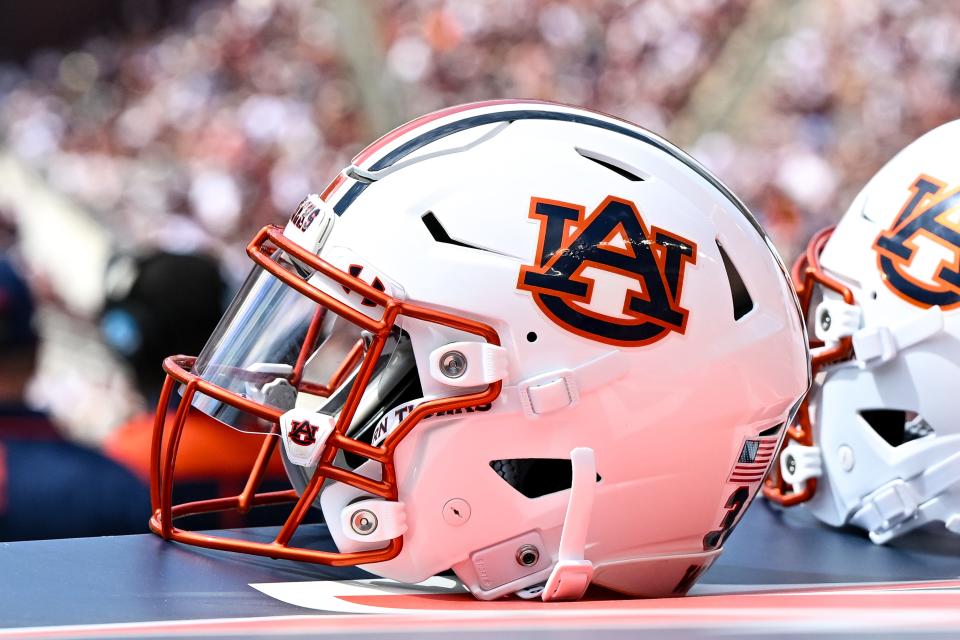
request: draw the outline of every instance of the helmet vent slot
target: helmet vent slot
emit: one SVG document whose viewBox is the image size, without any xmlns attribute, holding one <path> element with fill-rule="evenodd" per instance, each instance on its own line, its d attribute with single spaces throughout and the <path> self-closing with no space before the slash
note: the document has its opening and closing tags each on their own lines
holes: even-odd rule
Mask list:
<svg viewBox="0 0 960 640">
<path fill-rule="evenodd" d="M 604 154 L 576 147 L 576 152 L 583 157 L 633 182 L 644 181 L 647 177 L 637 170 Z"/>
<path fill-rule="evenodd" d="M 780 423 L 773 426 L 758 433 L 758 437 L 765 437 L 774 436 L 778 435 L 781 429 L 784 425 L 784 423 Z"/>
<path fill-rule="evenodd" d="M 916 412 L 892 409 L 871 409 L 869 410 L 862 410 L 858 413 L 870 427 L 890 446 L 895 447 L 934 434 L 933 428 L 922 418 Z"/>
<path fill-rule="evenodd" d="M 504 459 L 491 461 L 490 466 L 502 479 L 527 498 L 536 498 L 565 490 L 570 489 L 572 481 L 572 465 L 570 459 L 538 458 L 526 459 Z M 600 482 L 602 477 L 598 474 L 595 481 Z"/>
<path fill-rule="evenodd" d="M 718 239 L 716 243 L 719 250 L 729 283 L 733 305 L 733 312 L 734 320 L 739 320 L 742 318 L 754 308 L 754 303 L 739 272 Z"/>
<path fill-rule="evenodd" d="M 451 238 L 434 213 L 429 211 L 421 217 L 424 224 L 434 240 L 439 243 L 449 244 L 474 249 L 479 249 L 481 248 Z"/>
<path fill-rule="evenodd" d="M 509 257 L 515 257 L 498 251 L 474 245 L 455 239 L 451 237 L 433 212 L 429 211 L 421 216 L 422 221 L 433 239 L 439 243 L 462 247 L 504 256 Z"/>
</svg>

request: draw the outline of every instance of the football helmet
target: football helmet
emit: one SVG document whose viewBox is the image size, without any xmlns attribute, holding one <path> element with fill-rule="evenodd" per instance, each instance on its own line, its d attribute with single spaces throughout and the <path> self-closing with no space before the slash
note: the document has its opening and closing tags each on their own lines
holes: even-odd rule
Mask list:
<svg viewBox="0 0 960 640">
<path fill-rule="evenodd" d="M 792 271 L 795 284 L 814 337 L 812 356 L 814 386 L 788 432 L 778 465 L 765 483 L 765 496 L 785 506 L 803 503 L 822 521 L 837 526 L 849 524 L 866 530 L 878 545 L 933 520 L 943 522 L 949 530 L 960 533 L 960 430 L 951 398 L 960 355 L 960 240 L 960 171 L 953 156 L 960 141 L 960 120 L 930 131 L 897 154 L 863 188 L 835 229 L 827 229 L 815 235 Z"/>
<path fill-rule="evenodd" d="M 761 485 L 783 429 L 809 384 L 807 340 L 796 297 L 774 248 L 743 204 L 703 167 L 673 145 L 637 126 L 599 113 L 545 102 L 495 101 L 448 108 L 405 124 L 367 147 L 321 194 L 307 197 L 284 228 L 265 227 L 247 247 L 255 267 L 199 357 L 170 357 L 154 435 L 153 530 L 168 539 L 219 549 L 333 565 L 356 565 L 381 576 L 413 584 L 450 569 L 482 600 L 510 594 L 554 600 L 579 598 L 591 583 L 630 595 L 682 595 L 719 554 L 724 541 Z M 170 494 L 184 415 L 198 409 L 235 428 L 267 434 L 245 490 L 238 495 L 174 506 Z M 270 544 L 191 532 L 173 525 L 178 515 L 292 502 L 289 517 Z M 335 549 L 298 545 L 296 534 L 310 509 L 321 509 Z M 264 462 L 279 448 L 294 489 L 257 493 Z M 182 394 L 174 421 L 163 418 L 175 388 Z"/>
</svg>

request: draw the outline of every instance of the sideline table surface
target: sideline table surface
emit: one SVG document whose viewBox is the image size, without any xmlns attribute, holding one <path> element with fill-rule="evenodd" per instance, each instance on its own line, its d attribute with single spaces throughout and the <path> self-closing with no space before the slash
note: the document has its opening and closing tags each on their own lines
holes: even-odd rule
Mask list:
<svg viewBox="0 0 960 640">
<path fill-rule="evenodd" d="M 342 580 L 370 577 L 356 568 L 334 568 L 214 551 L 164 542 L 155 535 L 144 535 L 0 543 L 0 638 L 18 628 L 160 621 L 305 616 L 324 613 L 275 600 L 249 585 L 259 583 Z M 718 561 L 700 580 L 692 594 L 708 596 L 782 587 L 901 581 L 955 580 L 960 576 L 960 537 L 925 529 L 887 546 L 874 546 L 860 531 L 831 529 L 818 523 L 800 508 L 780 513 L 759 499 L 747 512 Z M 313 524 L 295 540 L 302 545 L 321 544 L 328 540 L 325 527 Z M 662 628 L 651 637 L 703 637 L 697 632 L 683 633 Z M 255 529 L 236 533 L 266 538 L 272 529 Z M 546 635 L 553 637 L 579 637 L 572 628 Z M 603 636 L 618 637 L 622 629 L 606 629 Z M 521 637 L 532 637 L 528 630 Z"/>
</svg>

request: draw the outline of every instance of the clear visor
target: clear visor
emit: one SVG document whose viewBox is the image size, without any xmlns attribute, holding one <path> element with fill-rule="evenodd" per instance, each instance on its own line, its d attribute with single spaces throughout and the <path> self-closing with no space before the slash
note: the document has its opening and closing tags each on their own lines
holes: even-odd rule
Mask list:
<svg viewBox="0 0 960 640">
<path fill-rule="evenodd" d="M 347 401 L 363 362 L 370 356 L 373 334 L 292 288 L 261 267 L 256 265 L 197 359 L 192 371 L 199 377 L 242 397 L 284 412 L 293 408 L 304 408 L 338 418 Z M 388 409 L 419 394 L 419 384 L 409 339 L 396 324 L 379 355 L 369 382 L 364 389 L 347 433 L 354 438 L 368 433 Z M 193 407 L 229 426 L 243 431 L 263 433 L 272 431 L 273 423 L 257 418 L 230 404 L 198 393 L 192 401 Z M 304 279 L 322 291 L 357 308 L 361 297 L 317 273 L 310 275 L 278 250 L 271 258 L 294 277 Z"/>
</svg>

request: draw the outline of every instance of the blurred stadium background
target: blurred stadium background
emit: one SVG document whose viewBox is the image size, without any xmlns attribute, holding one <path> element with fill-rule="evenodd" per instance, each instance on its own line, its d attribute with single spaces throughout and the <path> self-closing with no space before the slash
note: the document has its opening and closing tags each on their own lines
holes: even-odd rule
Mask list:
<svg viewBox="0 0 960 640">
<path fill-rule="evenodd" d="M 364 2 L 349 0 L 72 0 L 1 0 L 0 5 L 0 249 L 21 266 L 39 303 L 40 361 L 29 391 L 29 402 L 51 413 L 65 437 L 94 447 L 147 405 L 124 362 L 104 343 L 101 317 L 117 274 L 107 275 L 117 255 L 139 255 L 154 250 L 215 255 L 230 289 L 248 269 L 243 248 L 257 227 L 283 221 L 306 193 L 321 190 L 365 143 L 414 116 L 452 104 L 501 97 L 537 98 L 586 106 L 632 120 L 673 140 L 709 166 L 753 208 L 788 261 L 798 253 L 811 232 L 837 219 L 868 176 L 909 140 L 960 113 L 960 5 L 953 1 L 883 0 L 428 0 Z"/>
</svg>

